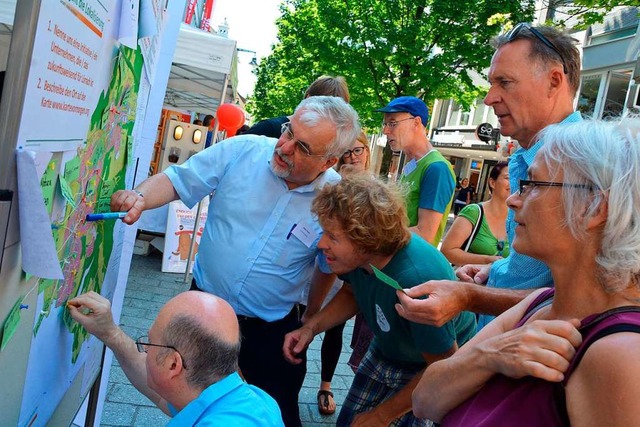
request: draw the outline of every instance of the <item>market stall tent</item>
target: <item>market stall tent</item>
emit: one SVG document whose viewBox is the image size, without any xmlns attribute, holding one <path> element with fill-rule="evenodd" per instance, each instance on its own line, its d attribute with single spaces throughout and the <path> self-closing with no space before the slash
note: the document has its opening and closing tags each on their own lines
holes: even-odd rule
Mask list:
<svg viewBox="0 0 640 427">
<path fill-rule="evenodd" d="M 180 29 L 165 98 L 165 104 L 179 109 L 214 115 L 217 108 L 221 103 L 232 102 L 236 95 L 235 90 L 237 80 L 235 69 L 236 41 L 222 37 L 182 24 Z"/>
</svg>

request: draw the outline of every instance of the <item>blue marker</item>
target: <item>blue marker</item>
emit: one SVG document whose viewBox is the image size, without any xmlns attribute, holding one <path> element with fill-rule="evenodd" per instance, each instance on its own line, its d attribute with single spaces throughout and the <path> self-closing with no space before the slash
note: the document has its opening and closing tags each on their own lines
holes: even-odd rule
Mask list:
<svg viewBox="0 0 640 427">
<path fill-rule="evenodd" d="M 127 212 L 106 212 L 108 213 L 88 214 L 87 213 L 86 220 L 87 221 L 96 221 L 103 220 L 118 219 L 122 219 L 126 216 Z"/>
</svg>

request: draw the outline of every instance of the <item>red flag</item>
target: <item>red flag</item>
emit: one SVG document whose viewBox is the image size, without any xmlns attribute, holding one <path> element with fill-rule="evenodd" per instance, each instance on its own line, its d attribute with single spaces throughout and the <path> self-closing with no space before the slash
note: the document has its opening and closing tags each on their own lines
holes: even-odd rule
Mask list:
<svg viewBox="0 0 640 427">
<path fill-rule="evenodd" d="M 187 6 L 186 7 L 186 11 L 184 21 L 186 23 L 190 25 L 193 18 L 197 1 L 198 0 L 188 0 Z"/>
<path fill-rule="evenodd" d="M 209 31 L 210 25 L 211 14 L 212 14 L 214 0 L 206 0 L 206 1 L 203 8 L 203 13 L 200 28 L 205 31 Z"/>
</svg>

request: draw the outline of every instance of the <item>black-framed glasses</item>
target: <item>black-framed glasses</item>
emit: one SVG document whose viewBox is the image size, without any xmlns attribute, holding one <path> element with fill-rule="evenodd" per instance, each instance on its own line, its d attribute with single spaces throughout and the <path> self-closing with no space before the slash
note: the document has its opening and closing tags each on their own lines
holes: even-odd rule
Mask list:
<svg viewBox="0 0 640 427">
<path fill-rule="evenodd" d="M 148 336 L 140 336 L 135 342 L 138 352 L 143 353 L 148 353 L 148 347 L 153 347 L 168 348 L 173 350 L 179 354 L 182 360 L 182 364 L 185 371 L 187 368 L 185 361 L 185 359 L 179 351 L 174 346 L 166 345 L 154 344 L 149 342 Z"/>
<path fill-rule="evenodd" d="M 513 29 L 508 32 L 505 36 L 509 42 L 513 41 L 523 30 L 528 30 L 532 34 L 546 46 L 555 52 L 559 57 L 561 61 L 563 66 L 563 70 L 564 74 L 568 74 L 568 70 L 566 64 L 566 62 L 563 56 L 557 47 L 540 32 L 528 23 L 523 22 L 516 25 Z"/>
<path fill-rule="evenodd" d="M 383 122 L 382 125 L 383 130 L 388 127 L 389 129 L 393 129 L 401 122 L 409 120 L 415 119 L 415 116 L 410 117 L 404 119 L 387 122 Z"/>
<path fill-rule="evenodd" d="M 325 157 L 327 154 L 312 154 L 308 146 L 308 144 L 300 140 L 295 140 L 296 147 L 304 156 L 311 157 Z M 281 124 L 281 133 L 286 139 L 290 140 L 294 140 L 295 137 L 293 132 L 291 129 L 291 121 Z"/>
<path fill-rule="evenodd" d="M 356 148 L 349 150 L 345 151 L 342 156 L 343 160 L 353 156 L 358 157 L 364 153 L 365 147 L 356 147 Z"/>
<path fill-rule="evenodd" d="M 576 184 L 557 182 L 542 181 L 528 180 L 519 180 L 519 186 L 518 193 L 520 196 L 524 196 L 531 189 L 535 187 L 568 187 L 581 188 L 591 190 L 592 188 L 591 186 L 582 184 Z"/>
</svg>

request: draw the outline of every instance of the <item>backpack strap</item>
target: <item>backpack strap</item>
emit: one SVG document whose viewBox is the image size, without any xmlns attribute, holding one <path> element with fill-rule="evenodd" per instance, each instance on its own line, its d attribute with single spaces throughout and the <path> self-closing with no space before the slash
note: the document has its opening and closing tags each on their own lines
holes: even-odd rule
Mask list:
<svg viewBox="0 0 640 427">
<path fill-rule="evenodd" d="M 462 247 L 465 252 L 468 252 L 472 242 L 476 237 L 479 232 L 481 224 L 483 217 L 483 208 L 481 204 L 476 204 L 479 210 L 479 214 L 477 220 L 475 224 L 472 232 L 465 242 L 463 243 Z"/>
</svg>

